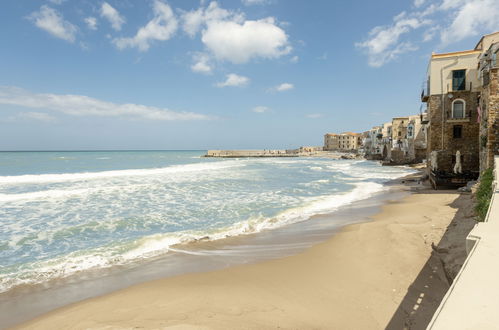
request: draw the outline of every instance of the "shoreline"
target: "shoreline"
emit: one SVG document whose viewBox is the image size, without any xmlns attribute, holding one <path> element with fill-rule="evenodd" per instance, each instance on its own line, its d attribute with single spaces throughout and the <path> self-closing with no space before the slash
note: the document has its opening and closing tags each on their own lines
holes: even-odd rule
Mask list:
<svg viewBox="0 0 499 330">
<path fill-rule="evenodd" d="M 68 277 L 54 279 L 44 283 L 17 287 L 0 295 L 0 321 L 0 328 L 13 326 L 56 309 L 84 300 L 111 293 L 144 282 L 196 272 L 205 272 L 237 266 L 243 264 L 263 262 L 267 260 L 282 258 L 297 254 L 317 244 L 329 239 L 346 225 L 359 222 L 370 221 L 369 217 L 378 212 L 381 206 L 388 201 L 401 198 L 399 185 L 406 177 L 415 176 L 411 174 L 405 177 L 391 180 L 384 184 L 386 188 L 365 199 L 356 201 L 330 213 L 315 215 L 307 220 L 268 230 L 211 241 L 202 240 L 174 246 L 167 254 L 128 265 L 92 270 L 75 274 Z"/>
<path fill-rule="evenodd" d="M 156 327 L 171 325 L 200 326 L 208 325 L 215 328 L 268 328 L 276 326 L 308 328 L 326 328 L 332 325 L 344 328 L 382 328 L 386 325 L 401 303 L 408 288 L 432 253 L 432 244 L 438 241 L 458 210 L 450 206 L 461 196 L 454 191 L 443 192 L 417 191 L 398 201 L 386 203 L 372 221 L 346 226 L 324 242 L 314 245 L 298 254 L 253 264 L 234 266 L 219 270 L 187 274 L 143 283 L 99 297 L 86 300 L 58 309 L 19 326 L 23 328 L 41 328 L 73 326 L 77 328 L 107 326 L 129 327 L 133 326 Z M 435 291 L 445 292 L 448 286 L 445 275 L 439 274 Z M 325 305 L 330 310 L 342 311 L 335 316 L 325 310 Z M 418 215 L 423 204 L 429 213 Z M 117 312 L 104 306 L 116 306 Z M 169 292 L 163 298 L 158 292 Z M 409 212 L 401 217 L 404 209 Z M 382 238 L 389 235 L 389 241 Z"/>
</svg>

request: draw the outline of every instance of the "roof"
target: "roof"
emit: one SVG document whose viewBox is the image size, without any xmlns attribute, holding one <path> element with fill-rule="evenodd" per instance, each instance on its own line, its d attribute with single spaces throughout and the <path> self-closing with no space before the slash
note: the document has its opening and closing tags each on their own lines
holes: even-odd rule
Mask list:
<svg viewBox="0 0 499 330">
<path fill-rule="evenodd" d="M 476 53 L 477 54 L 481 53 L 480 51 L 473 49 L 474 50 L 469 50 L 453 52 L 437 54 L 436 53 L 432 53 L 431 57 L 432 59 L 437 58 L 442 58 L 449 57 L 460 56 L 471 55 Z"/>
<path fill-rule="evenodd" d="M 499 34 L 499 31 L 495 32 L 488 34 L 483 35 L 477 43 L 474 49 L 477 50 L 478 50 L 478 48 L 480 44 L 483 40 L 486 37 L 491 36 L 497 34 Z"/>
</svg>

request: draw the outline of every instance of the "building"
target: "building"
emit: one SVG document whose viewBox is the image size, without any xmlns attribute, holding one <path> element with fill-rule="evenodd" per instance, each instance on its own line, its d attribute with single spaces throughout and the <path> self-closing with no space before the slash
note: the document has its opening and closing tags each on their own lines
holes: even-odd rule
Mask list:
<svg viewBox="0 0 499 330">
<path fill-rule="evenodd" d="M 364 152 L 366 159 L 381 159 L 382 155 L 382 126 L 376 126 L 369 130 L 363 133 L 363 146 Z"/>
<path fill-rule="evenodd" d="M 324 139 L 324 150 L 331 151 L 357 151 L 362 144 L 362 137 L 360 133 L 344 132 L 346 133 L 337 134 L 331 133 L 325 134 Z"/>
<path fill-rule="evenodd" d="M 499 155 L 499 119 L 498 115 L 499 109 L 499 54 L 499 32 L 482 37 L 475 49 L 480 49 L 482 53 L 479 59 L 479 63 L 478 67 L 481 86 L 481 92 L 479 105 L 480 127 L 479 150 L 480 148 L 480 171 L 494 167 L 494 155 Z"/>
<path fill-rule="evenodd" d="M 481 85 L 478 79 L 477 65 L 481 50 L 472 50 L 431 55 L 427 73 L 427 83 L 421 95 L 422 101 L 427 103 L 427 111 L 429 123 L 427 134 L 427 155 L 430 179 L 434 187 L 441 186 L 455 186 L 464 185 L 468 181 L 477 178 L 479 173 L 478 140 L 479 132 L 478 115 L 477 111 Z"/>
<path fill-rule="evenodd" d="M 409 122 L 407 126 L 407 135 L 408 157 L 410 161 L 415 163 L 419 163 L 423 162 L 426 158 L 427 131 L 426 124 L 426 113 L 419 115 L 409 116 Z"/>
<path fill-rule="evenodd" d="M 324 135 L 324 150 L 326 151 L 330 151 L 339 150 L 339 135 L 337 134 L 332 133 L 328 133 Z"/>
</svg>

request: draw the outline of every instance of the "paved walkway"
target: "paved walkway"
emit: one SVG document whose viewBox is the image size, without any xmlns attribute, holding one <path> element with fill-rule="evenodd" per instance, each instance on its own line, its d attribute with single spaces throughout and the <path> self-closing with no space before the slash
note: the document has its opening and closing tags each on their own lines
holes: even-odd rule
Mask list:
<svg viewBox="0 0 499 330">
<path fill-rule="evenodd" d="M 498 182 L 499 168 L 499 157 L 495 157 L 495 171 L 494 192 L 488 214 L 485 222 L 477 224 L 468 236 L 467 241 L 468 256 L 462 268 L 433 317 L 427 329 L 435 330 L 478 329 L 482 330 L 499 329 L 499 186 Z"/>
</svg>

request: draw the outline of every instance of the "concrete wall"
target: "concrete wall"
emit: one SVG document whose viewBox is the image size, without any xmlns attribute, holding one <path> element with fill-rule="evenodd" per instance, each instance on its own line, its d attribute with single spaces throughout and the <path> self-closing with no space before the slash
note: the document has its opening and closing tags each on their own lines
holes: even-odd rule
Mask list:
<svg viewBox="0 0 499 330">
<path fill-rule="evenodd" d="M 499 192 L 498 187 L 499 157 L 495 156 L 495 180 L 493 186 L 493 195 L 485 222 L 477 224 L 467 237 L 467 244 L 468 256 L 461 269 L 426 329 L 433 330 L 479 329 L 499 329 L 499 323 L 499 264 L 498 260 L 499 252 Z"/>
</svg>

